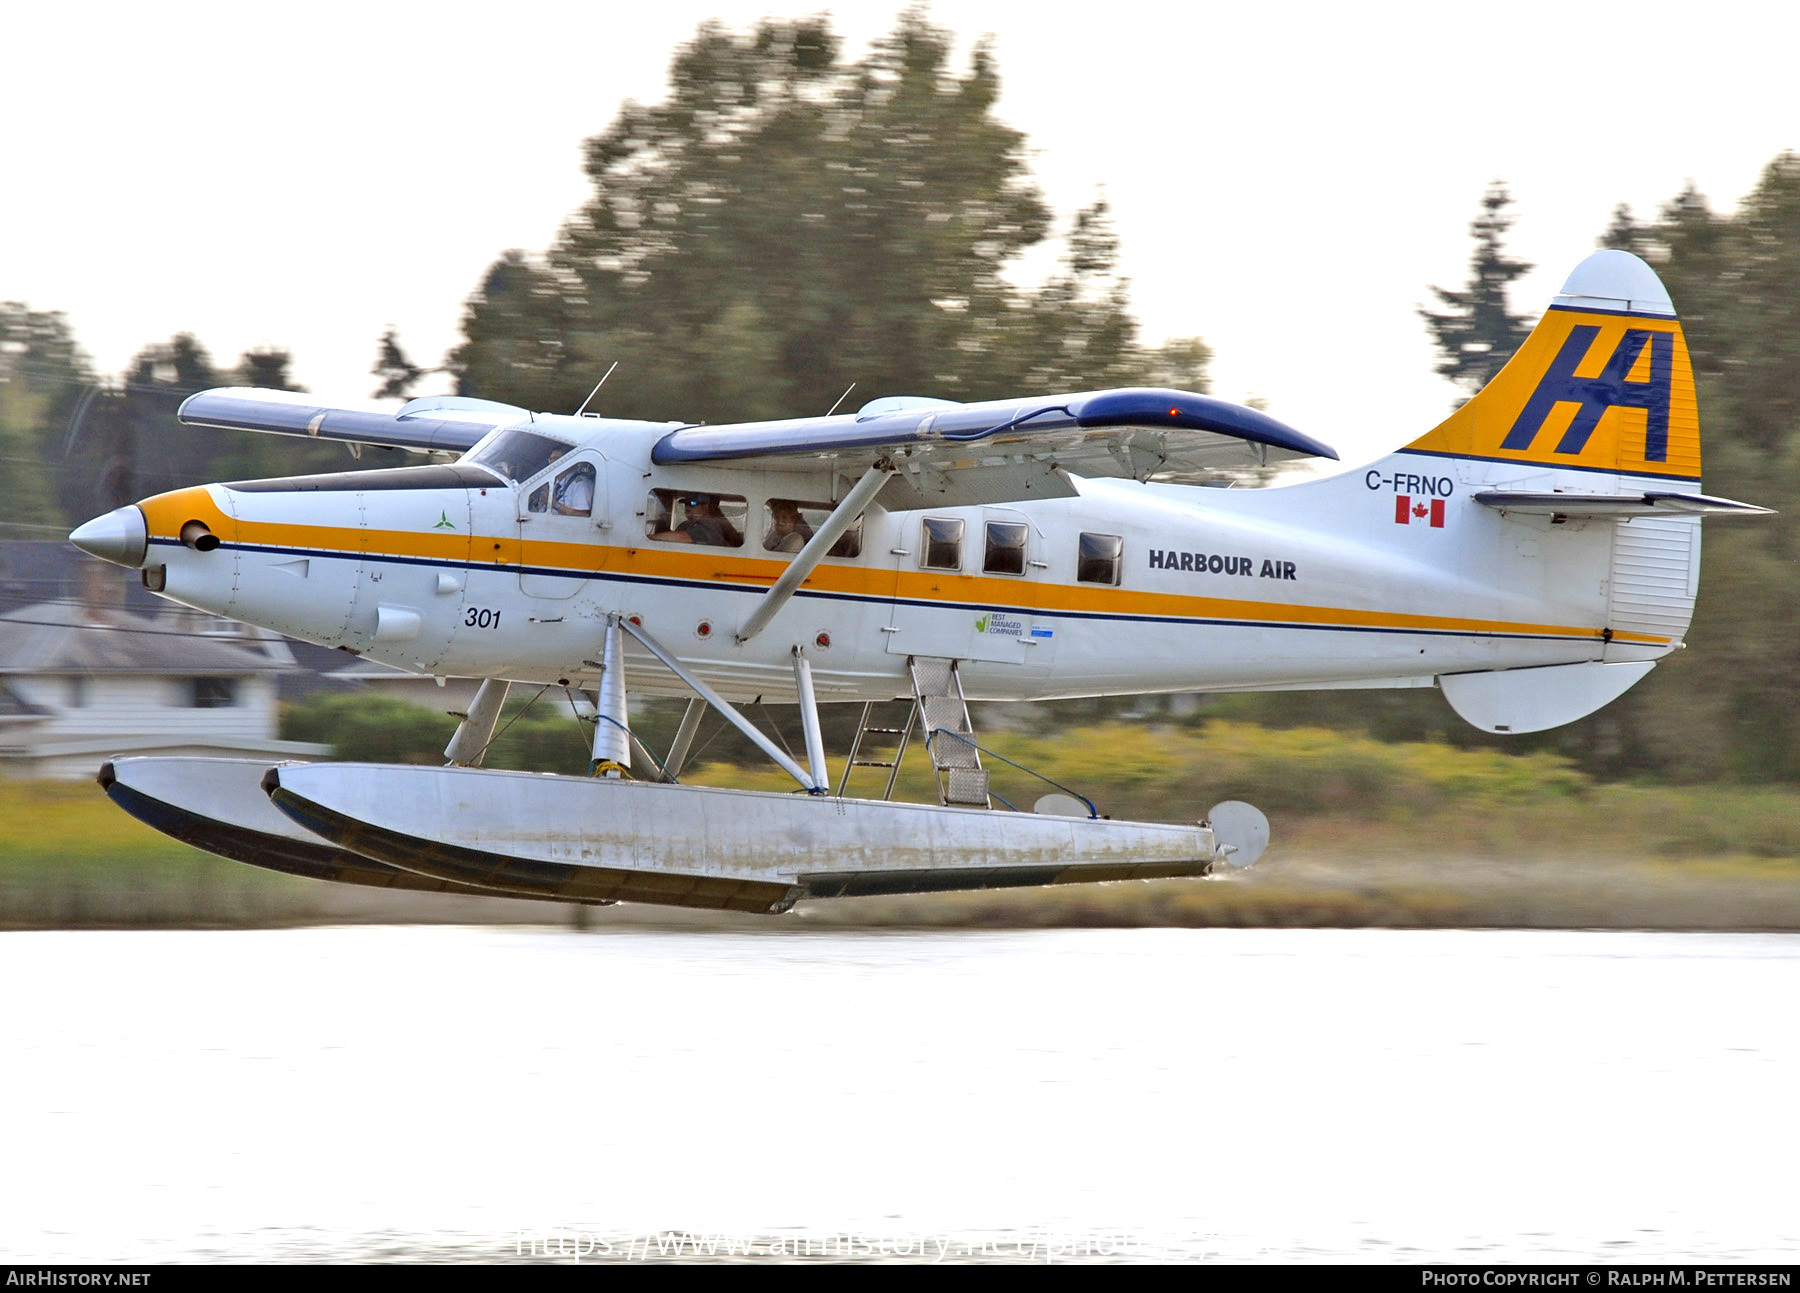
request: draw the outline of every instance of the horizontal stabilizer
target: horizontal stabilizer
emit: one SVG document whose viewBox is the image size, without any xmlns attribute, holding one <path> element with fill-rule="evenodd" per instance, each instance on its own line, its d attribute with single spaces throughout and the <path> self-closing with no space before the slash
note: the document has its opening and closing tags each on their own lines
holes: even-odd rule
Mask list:
<svg viewBox="0 0 1800 1293">
<path fill-rule="evenodd" d="M 191 395 L 179 408 L 178 420 L 185 425 L 251 431 L 423 452 L 463 453 L 494 428 L 529 416 L 526 410 L 492 402 L 450 396 L 415 400 L 396 412 L 381 407 L 347 408 L 323 406 L 306 394 L 253 388 L 219 388 Z"/>
<path fill-rule="evenodd" d="M 1679 516 L 1771 514 L 1771 509 L 1741 502 L 1697 494 L 1665 492 L 1600 495 L 1490 490 L 1473 495 L 1477 503 L 1506 512 L 1519 514 L 1628 519 L 1650 515 Z"/>
</svg>

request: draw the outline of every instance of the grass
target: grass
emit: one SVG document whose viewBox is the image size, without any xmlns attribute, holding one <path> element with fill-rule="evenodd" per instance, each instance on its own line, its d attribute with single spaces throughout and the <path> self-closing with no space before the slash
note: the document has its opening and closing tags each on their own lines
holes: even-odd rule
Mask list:
<svg viewBox="0 0 1800 1293">
<path fill-rule="evenodd" d="M 1197 728 L 1100 725 L 1045 738 L 1000 732 L 988 743 L 995 751 L 1089 794 L 1113 817 L 1196 821 L 1219 798 L 1243 798 L 1266 809 L 1274 824 L 1271 854 L 1256 870 L 1223 882 L 1170 881 L 802 904 L 802 920 L 821 924 L 1042 925 L 1489 925 L 1800 929 L 1800 792 L 1762 787 L 1599 785 L 1555 755 L 1465 751 L 1434 743 L 1391 743 L 1320 729 L 1273 730 L 1214 721 Z M 295 879 L 211 856 L 162 836 L 113 807 L 93 783 L 0 783 L 0 928 L 96 924 L 280 924 L 325 919 L 521 919 L 518 908 L 498 901 L 471 917 L 469 902 L 365 891 Z M 786 792 L 794 783 L 777 770 L 716 763 L 690 778 L 702 784 Z M 996 763 L 996 790 L 1026 807 L 1048 788 Z M 932 798 L 930 767 L 915 755 L 902 778 L 903 798 Z M 656 916 L 645 908 L 620 908 L 607 919 Z M 871 774 L 850 793 L 879 794 L 880 782 Z"/>
<path fill-rule="evenodd" d="M 114 807 L 94 782 L 0 782 L 0 819 L 7 827 L 0 835 L 0 928 L 108 926 L 272 925 L 311 921 L 330 914 L 332 904 L 319 902 L 323 886 L 211 855 L 163 835 Z"/>
<path fill-rule="evenodd" d="M 1474 856 L 1535 856 L 1549 861 L 1567 854 L 1698 859 L 1731 855 L 1800 861 L 1800 791 L 1726 785 L 1669 787 L 1596 783 L 1559 755 L 1511 755 L 1429 742 L 1394 743 L 1323 729 L 1270 729 L 1215 720 L 1195 729 L 1114 724 L 1072 729 L 1052 739 L 1001 733 L 984 743 L 996 752 L 1089 795 L 1108 816 L 1147 821 L 1200 820 L 1215 801 L 1239 798 L 1259 805 L 1274 822 L 1276 843 L 1309 824 L 1327 823 L 1326 835 L 1370 850 L 1415 853 L 1434 847 Z M 708 766 L 692 778 L 704 784 L 787 792 L 795 783 L 776 770 L 719 764 Z M 992 763 L 997 791 L 1025 807 L 1051 788 Z M 905 797 L 929 799 L 933 791 L 929 767 L 910 759 L 900 783 Z M 852 782 L 851 793 L 880 793 L 877 778 Z"/>
</svg>

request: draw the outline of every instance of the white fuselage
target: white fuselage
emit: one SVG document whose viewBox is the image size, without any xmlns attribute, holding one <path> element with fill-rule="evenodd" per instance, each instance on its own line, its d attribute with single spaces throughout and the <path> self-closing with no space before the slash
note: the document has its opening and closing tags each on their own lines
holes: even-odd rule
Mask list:
<svg viewBox="0 0 1800 1293">
<path fill-rule="evenodd" d="M 1330 479 L 1259 491 L 1081 481 L 1079 498 L 980 507 L 866 512 L 857 557 L 826 558 L 760 634 L 741 644 L 734 635 L 793 556 L 763 547 L 767 499 L 842 497 L 848 482 L 801 458 L 791 470 L 721 465 L 653 467 L 649 451 L 666 426 L 542 417 L 532 427 L 576 446 L 555 466 L 516 485 L 471 466 L 411 469 L 424 487 L 392 488 L 346 475 L 336 489 L 274 483 L 184 490 L 143 503 L 151 538 L 146 563 L 171 599 L 420 674 L 595 685 L 607 615 L 628 615 L 728 698 L 794 698 L 793 649 L 806 653 L 820 700 L 884 699 L 908 693 L 907 656 L 955 657 L 970 698 L 1016 699 L 1189 690 L 1428 685 L 1442 674 L 1590 661 L 1653 660 L 1679 644 L 1692 603 L 1699 526 L 1691 521 L 1633 522 L 1634 533 L 1653 537 L 1651 610 L 1617 604 L 1619 522 L 1503 516 L 1470 496 L 1495 480 L 1496 464 L 1408 451 Z M 652 538 L 657 491 L 723 493 L 746 500 L 745 542 L 735 549 Z M 591 516 L 531 510 L 528 500 L 542 482 L 584 460 L 596 471 Z M 1027 527 L 1021 572 L 987 572 L 987 522 Z M 964 522 L 955 568 L 925 566 L 927 518 Z M 632 691 L 685 693 L 673 675 L 635 649 L 625 662 Z M 1083 533 L 1118 538 L 1117 583 L 1092 564 L 1080 578 Z M 189 512 L 208 523 L 221 543 L 199 552 L 176 537 Z M 1562 472 L 1534 469 L 1531 488 L 1555 489 Z"/>
</svg>

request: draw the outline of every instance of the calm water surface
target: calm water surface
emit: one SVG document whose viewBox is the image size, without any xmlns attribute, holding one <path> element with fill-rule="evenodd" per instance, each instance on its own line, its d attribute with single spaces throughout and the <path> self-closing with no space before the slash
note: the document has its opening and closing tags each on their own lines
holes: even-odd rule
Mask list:
<svg viewBox="0 0 1800 1293">
<path fill-rule="evenodd" d="M 414 927 L 211 932 L 56 932 L 0 934 L 6 1170 L 0 1173 L 0 1255 L 17 1260 L 517 1259 L 655 1255 L 674 1235 L 768 1252 L 1029 1260 L 1133 1257 L 1394 1260 L 1792 1260 L 1800 1245 L 1793 1163 L 1799 1158 L 1800 936 L 1542 932 L 1246 931 L 810 932 L 797 922 L 763 933 Z"/>
</svg>

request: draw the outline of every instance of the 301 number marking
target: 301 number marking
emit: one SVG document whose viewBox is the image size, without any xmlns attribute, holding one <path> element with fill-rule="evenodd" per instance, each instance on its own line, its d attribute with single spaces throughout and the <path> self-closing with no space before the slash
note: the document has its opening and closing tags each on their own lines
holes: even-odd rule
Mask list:
<svg viewBox="0 0 1800 1293">
<path fill-rule="evenodd" d="M 485 629 L 498 627 L 502 612 L 484 608 L 470 607 L 466 609 L 465 626 Z"/>
</svg>

